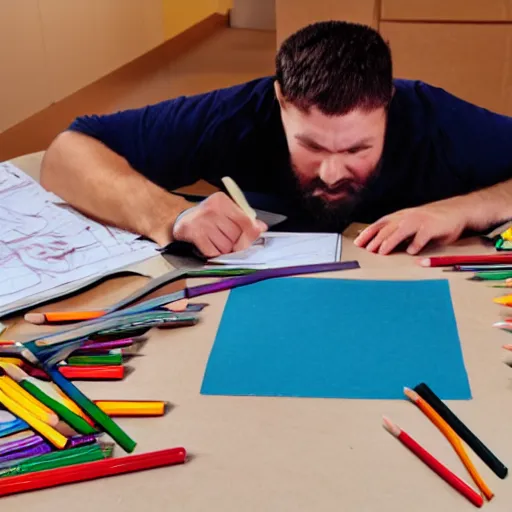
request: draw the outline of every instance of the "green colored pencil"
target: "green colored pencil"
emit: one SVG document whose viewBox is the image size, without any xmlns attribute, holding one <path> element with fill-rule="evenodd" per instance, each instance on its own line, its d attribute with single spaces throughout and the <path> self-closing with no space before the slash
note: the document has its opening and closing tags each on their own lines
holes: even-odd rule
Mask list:
<svg viewBox="0 0 512 512">
<path fill-rule="evenodd" d="M 470 280 L 480 281 L 487 280 L 504 280 L 512 277 L 512 271 L 490 271 L 488 272 L 478 272 L 473 275 Z"/>
<path fill-rule="evenodd" d="M 10 467 L 0 470 L 0 477 L 6 477 L 41 471 L 101 460 L 112 456 L 114 446 L 112 443 L 103 445 L 97 444 L 73 448 L 54 452 L 40 456 L 21 461 Z"/>
<path fill-rule="evenodd" d="M 81 417 L 64 405 L 51 397 L 33 383 L 27 380 L 22 380 L 19 384 L 34 397 L 53 411 L 66 423 L 80 434 L 88 435 L 98 433 L 85 419 Z"/>
<path fill-rule="evenodd" d="M 123 362 L 123 357 L 121 353 L 111 353 L 109 354 L 85 355 L 81 355 L 71 356 L 66 360 L 69 365 L 81 366 L 88 365 L 94 365 L 92 366 L 101 365 L 121 365 Z"/>
</svg>

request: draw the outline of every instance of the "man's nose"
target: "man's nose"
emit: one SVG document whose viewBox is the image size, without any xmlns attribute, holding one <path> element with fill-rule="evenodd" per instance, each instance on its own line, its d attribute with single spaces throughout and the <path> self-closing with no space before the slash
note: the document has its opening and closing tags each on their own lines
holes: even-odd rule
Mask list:
<svg viewBox="0 0 512 512">
<path fill-rule="evenodd" d="M 344 175 L 345 171 L 341 155 L 334 154 L 324 158 L 320 166 L 318 176 L 327 186 L 331 186 L 338 182 Z"/>
</svg>

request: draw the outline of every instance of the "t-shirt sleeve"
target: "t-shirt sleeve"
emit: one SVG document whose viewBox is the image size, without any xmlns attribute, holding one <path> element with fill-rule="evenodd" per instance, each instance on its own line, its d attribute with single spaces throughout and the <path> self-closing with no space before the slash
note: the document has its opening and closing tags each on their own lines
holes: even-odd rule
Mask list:
<svg viewBox="0 0 512 512">
<path fill-rule="evenodd" d="M 447 167 L 465 187 L 467 192 L 487 187 L 508 180 L 512 178 L 512 118 L 495 113 L 465 101 L 441 89 L 423 84 L 422 88 L 431 110 L 426 114 L 433 117 L 431 125 L 433 131 L 431 139 L 435 145 L 435 150 Z"/>
<path fill-rule="evenodd" d="M 127 160 L 132 167 L 152 181 L 169 190 L 190 184 L 203 177 L 212 147 L 220 142 L 214 138 L 221 136 L 215 126 L 216 93 L 212 92 L 195 96 L 180 97 L 138 109 L 133 109 L 100 116 L 96 115 L 79 117 L 70 125 L 69 129 L 93 137 Z"/>
</svg>

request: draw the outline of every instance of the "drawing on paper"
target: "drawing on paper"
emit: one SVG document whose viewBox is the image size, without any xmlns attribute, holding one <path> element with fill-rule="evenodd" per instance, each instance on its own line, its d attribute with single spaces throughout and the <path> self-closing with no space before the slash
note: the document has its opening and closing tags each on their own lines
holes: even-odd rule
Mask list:
<svg viewBox="0 0 512 512">
<path fill-rule="evenodd" d="M 0 163 L 0 308 L 13 302 L 67 283 L 120 268 L 155 255 L 155 244 L 141 240 L 134 234 L 99 224 L 87 218 L 61 202 L 20 170 L 8 163 Z"/>
</svg>

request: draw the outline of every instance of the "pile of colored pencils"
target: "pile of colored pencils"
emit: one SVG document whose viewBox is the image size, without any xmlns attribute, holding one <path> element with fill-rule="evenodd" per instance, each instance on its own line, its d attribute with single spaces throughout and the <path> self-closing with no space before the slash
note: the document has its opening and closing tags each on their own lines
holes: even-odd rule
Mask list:
<svg viewBox="0 0 512 512">
<path fill-rule="evenodd" d="M 512 254 L 508 253 L 502 253 L 500 254 L 488 254 L 467 256 L 461 255 L 435 257 L 422 259 L 419 264 L 428 267 L 448 267 L 445 271 L 458 272 L 470 272 L 474 274 L 468 279 L 474 281 L 492 283 L 492 287 L 502 289 L 512 288 Z M 512 317 L 505 317 L 492 325 L 493 326 L 512 333 Z M 495 303 L 508 307 L 512 307 L 512 294 L 504 294 L 493 299 Z M 502 347 L 508 350 L 512 350 L 512 344 L 507 344 Z"/>
<path fill-rule="evenodd" d="M 404 392 L 407 398 L 419 408 L 447 439 L 454 449 L 477 487 L 478 491 L 471 486 L 451 471 L 397 425 L 385 417 L 383 424 L 386 430 L 399 440 L 421 460 L 450 485 L 477 507 L 481 507 L 484 503 L 484 497 L 488 502 L 494 497 L 494 493 L 488 486 L 469 457 L 464 446 L 463 440 L 472 450 L 499 478 L 504 479 L 508 473 L 508 469 L 445 404 L 426 383 L 421 383 L 413 389 L 404 388 Z"/>
</svg>

